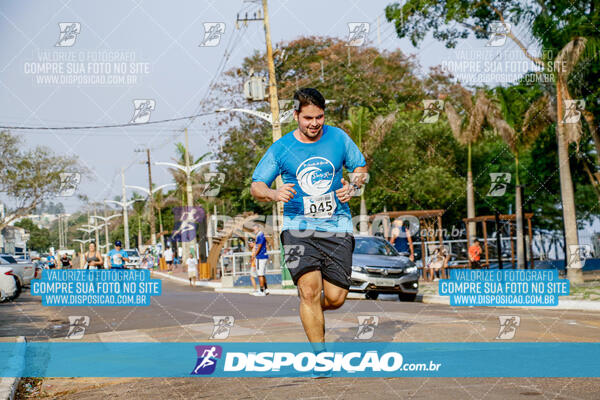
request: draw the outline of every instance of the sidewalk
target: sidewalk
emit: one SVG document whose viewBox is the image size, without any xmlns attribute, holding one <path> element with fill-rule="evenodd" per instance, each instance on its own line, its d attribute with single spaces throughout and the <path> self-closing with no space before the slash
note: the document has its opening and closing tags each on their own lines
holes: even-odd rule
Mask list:
<svg viewBox="0 0 600 400">
<path fill-rule="evenodd" d="M 545 309 L 575 310 L 586 311 L 600 311 L 600 296 L 596 296 L 596 289 L 600 294 L 600 286 L 587 283 L 573 288 L 571 296 L 561 296 L 559 299 L 559 305 L 547 307 L 539 306 L 534 308 Z M 440 296 L 438 293 L 438 281 L 432 282 L 428 282 L 421 280 L 419 282 L 419 293 L 415 301 L 427 304 L 450 305 L 449 296 Z M 250 293 L 254 290 L 250 287 L 222 287 L 220 280 L 213 280 L 209 281 L 197 281 L 195 286 L 200 286 L 213 288 L 215 292 L 224 293 Z M 152 274 L 156 277 L 190 284 L 187 276 L 187 272 L 179 271 L 174 271 L 170 273 L 152 271 Z M 277 285 L 270 285 L 269 290 L 270 294 L 277 295 L 298 296 L 297 289 L 284 289 Z M 360 293 L 349 293 L 348 299 L 361 300 L 366 300 L 364 294 Z M 510 307 L 508 306 L 504 308 L 523 308 L 521 307 Z"/>
<path fill-rule="evenodd" d="M 170 272 L 166 271 L 151 270 L 151 276 L 155 278 L 157 277 L 185 283 L 189 285 L 190 283 L 188 278 L 187 271 L 180 267 L 179 267 Z M 222 286 L 220 280 L 199 280 L 197 279 L 194 286 L 198 286 L 214 288 L 219 288 Z"/>
</svg>

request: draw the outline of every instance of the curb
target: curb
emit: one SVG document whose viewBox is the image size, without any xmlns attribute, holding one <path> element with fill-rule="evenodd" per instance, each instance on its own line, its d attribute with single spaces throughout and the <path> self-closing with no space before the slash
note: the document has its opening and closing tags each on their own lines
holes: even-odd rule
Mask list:
<svg viewBox="0 0 600 400">
<path fill-rule="evenodd" d="M 160 277 L 176 281 L 185 283 L 189 285 L 189 280 L 184 278 L 182 278 L 161 272 L 153 271 L 151 271 L 151 276 L 154 275 L 160 276 Z M 222 284 L 219 282 L 214 282 L 202 281 L 196 280 L 195 285 L 193 286 L 198 286 L 216 288 L 221 288 Z"/>
<path fill-rule="evenodd" d="M 0 400 L 13 400 L 17 390 L 17 388 L 21 378 L 20 375 L 15 377 L 6 377 L 0 378 Z M 24 346 L 22 351 L 20 351 L 12 356 L 12 360 L 16 363 L 18 372 L 23 370 L 23 366 L 25 355 Z M 16 343 L 26 343 L 25 336 L 20 336 L 16 338 Z M 20 372 L 16 375 L 22 374 Z"/>
</svg>

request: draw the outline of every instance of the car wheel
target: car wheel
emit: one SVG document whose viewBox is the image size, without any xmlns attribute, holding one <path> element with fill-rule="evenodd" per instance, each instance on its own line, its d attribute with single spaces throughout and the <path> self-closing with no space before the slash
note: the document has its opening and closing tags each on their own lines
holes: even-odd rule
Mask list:
<svg viewBox="0 0 600 400">
<path fill-rule="evenodd" d="M 371 300 L 377 300 L 379 293 L 371 291 L 365 294 L 365 298 Z"/>
<path fill-rule="evenodd" d="M 416 300 L 417 293 L 399 293 L 398 296 L 400 301 L 413 302 Z"/>
</svg>

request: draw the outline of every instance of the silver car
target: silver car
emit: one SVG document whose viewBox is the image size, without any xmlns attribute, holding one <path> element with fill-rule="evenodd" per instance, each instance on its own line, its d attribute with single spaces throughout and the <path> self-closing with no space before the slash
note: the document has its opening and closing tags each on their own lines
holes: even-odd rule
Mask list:
<svg viewBox="0 0 600 400">
<path fill-rule="evenodd" d="M 415 301 L 418 291 L 418 271 L 416 265 L 407 257 L 400 255 L 393 246 L 380 237 L 356 235 L 355 240 L 355 246 L 353 254 L 352 275 L 351 274 L 352 285 L 349 290 L 353 292 L 365 293 L 367 299 L 376 299 L 380 293 L 397 294 L 401 301 Z"/>
</svg>

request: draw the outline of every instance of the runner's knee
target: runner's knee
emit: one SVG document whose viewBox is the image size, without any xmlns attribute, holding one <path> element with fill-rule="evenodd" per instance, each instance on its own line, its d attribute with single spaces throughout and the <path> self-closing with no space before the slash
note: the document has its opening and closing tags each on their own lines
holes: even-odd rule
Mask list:
<svg viewBox="0 0 600 400">
<path fill-rule="evenodd" d="M 326 297 L 325 300 L 325 305 L 327 309 L 335 309 L 339 308 L 344 304 L 346 295 L 340 294 L 333 297 L 334 298 Z"/>
<path fill-rule="evenodd" d="M 314 303 L 320 301 L 321 294 L 321 290 L 318 290 L 318 288 L 310 286 L 306 286 L 302 287 L 299 287 L 299 292 L 301 301 L 306 302 Z"/>
</svg>

